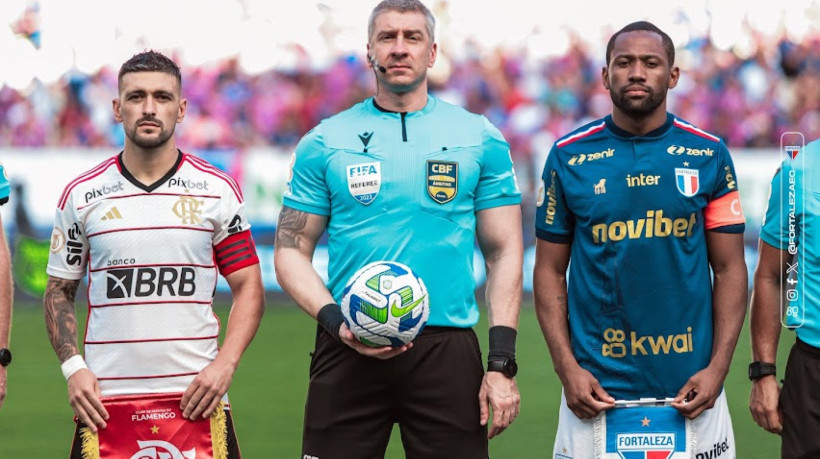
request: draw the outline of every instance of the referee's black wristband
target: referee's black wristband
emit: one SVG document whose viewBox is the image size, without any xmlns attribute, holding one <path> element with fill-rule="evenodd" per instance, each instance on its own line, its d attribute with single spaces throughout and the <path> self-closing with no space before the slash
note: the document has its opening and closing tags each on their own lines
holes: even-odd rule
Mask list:
<svg viewBox="0 0 820 459">
<path fill-rule="evenodd" d="M 494 326 L 489 329 L 489 347 L 488 360 L 510 359 L 515 358 L 515 344 L 517 335 L 517 331 L 511 327 L 501 326 Z"/>
<path fill-rule="evenodd" d="M 322 307 L 317 316 L 317 320 L 320 325 L 338 341 L 340 340 L 339 335 L 339 329 L 344 320 L 344 318 L 339 305 L 334 303 L 330 303 Z"/>
</svg>

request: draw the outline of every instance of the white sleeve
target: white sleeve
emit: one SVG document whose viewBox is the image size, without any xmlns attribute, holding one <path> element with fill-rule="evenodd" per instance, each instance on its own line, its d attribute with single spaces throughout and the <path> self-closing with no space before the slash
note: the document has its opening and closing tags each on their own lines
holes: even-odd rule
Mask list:
<svg viewBox="0 0 820 459">
<path fill-rule="evenodd" d="M 233 186 L 225 186 L 221 195 L 219 220 L 216 224 L 213 237 L 213 245 L 216 246 L 229 236 L 244 231 L 249 230 L 251 226 L 245 215 L 245 203 L 243 198 L 238 193 L 239 188 L 234 182 Z"/>
<path fill-rule="evenodd" d="M 57 209 L 54 222 L 54 228 L 52 232 L 47 272 L 51 276 L 72 280 L 81 279 L 85 274 L 88 261 L 89 248 L 84 226 L 77 214 L 72 195 L 66 201 L 62 209 Z"/>
</svg>

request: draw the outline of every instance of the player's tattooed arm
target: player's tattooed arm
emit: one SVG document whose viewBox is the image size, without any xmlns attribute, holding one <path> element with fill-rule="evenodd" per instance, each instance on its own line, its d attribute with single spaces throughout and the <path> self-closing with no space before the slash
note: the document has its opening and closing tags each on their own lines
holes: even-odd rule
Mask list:
<svg viewBox="0 0 820 459">
<path fill-rule="evenodd" d="M 295 249 L 304 254 L 312 256 L 315 246 L 325 229 L 327 222 L 327 217 L 308 213 L 285 206 L 281 210 L 277 227 L 275 239 L 275 249 Z"/>
<path fill-rule="evenodd" d="M 300 245 L 300 234 L 306 226 L 308 214 L 288 207 L 284 206 L 280 212 L 275 239 L 275 248 L 294 248 L 299 249 Z"/>
<path fill-rule="evenodd" d="M 63 362 L 74 355 L 80 354 L 77 343 L 77 325 L 75 313 L 75 299 L 80 280 L 67 280 L 49 276 L 44 297 L 44 315 L 49 339 L 60 361 Z"/>
</svg>

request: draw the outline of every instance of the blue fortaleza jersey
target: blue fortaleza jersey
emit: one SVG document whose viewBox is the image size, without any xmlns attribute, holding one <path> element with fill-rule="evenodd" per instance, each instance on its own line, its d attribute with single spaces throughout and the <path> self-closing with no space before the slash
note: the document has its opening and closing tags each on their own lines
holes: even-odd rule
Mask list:
<svg viewBox="0 0 820 459">
<path fill-rule="evenodd" d="M 771 183 L 771 191 L 760 235 L 763 241 L 776 248 L 783 250 L 796 257 L 789 270 L 790 277 L 782 279 L 786 290 L 786 324 L 794 329 L 801 340 L 815 347 L 820 347 L 820 140 L 815 140 L 807 145 L 793 157 L 786 157 Z"/>
<path fill-rule="evenodd" d="M 547 241 L 572 244 L 568 281 L 568 318 L 573 353 L 581 366 L 591 371 L 613 398 L 673 397 L 689 377 L 709 364 L 712 347 L 712 293 L 705 230 L 742 233 L 745 225 L 737 190 L 734 167 L 727 148 L 720 139 L 668 114 L 665 125 L 643 136 L 634 136 L 616 127 L 609 116 L 589 124 L 558 140 L 547 158 L 536 216 L 536 236 Z"/>
<path fill-rule="evenodd" d="M 302 211 L 328 217 L 329 288 L 336 301 L 341 301 L 343 288 L 352 275 L 364 265 L 377 261 L 397 261 L 408 266 L 425 282 L 430 298 L 429 326 L 472 327 L 480 316 L 474 295 L 473 264 L 475 241 L 476 212 L 494 207 L 520 204 L 520 193 L 516 184 L 508 145 L 498 130 L 484 117 L 429 96 L 426 106 L 418 112 L 400 113 L 383 111 L 369 99 L 323 121 L 305 136 L 296 147 L 292 172 L 284 199 L 284 205 Z"/>
</svg>

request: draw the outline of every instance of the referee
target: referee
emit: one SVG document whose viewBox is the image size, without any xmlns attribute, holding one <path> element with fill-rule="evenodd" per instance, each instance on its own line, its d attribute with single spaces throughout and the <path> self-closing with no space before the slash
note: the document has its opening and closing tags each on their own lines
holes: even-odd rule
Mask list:
<svg viewBox="0 0 820 459">
<path fill-rule="evenodd" d="M 434 65 L 438 51 L 434 39 L 435 19 L 419 0 L 385 0 L 375 7 L 369 19 L 367 57 L 376 79 L 376 95 L 318 124 L 296 146 L 292 171 L 277 230 L 275 260 L 278 281 L 299 306 L 318 321 L 305 414 L 302 458 L 382 458 L 394 423 L 398 423 L 407 458 L 487 458 L 488 440 L 502 432 L 518 415 L 520 399 L 516 381 L 515 344 L 522 285 L 522 234 L 520 201 L 507 142 L 488 120 L 428 95 L 427 70 Z M 396 348 L 370 348 L 357 341 L 344 323 L 339 306 L 345 284 L 354 272 L 369 262 L 391 260 L 406 264 L 424 279 L 430 295 L 430 314 L 427 327 L 411 344 Z M 478 341 L 472 329 L 480 317 L 474 294 L 473 257 L 476 238 L 486 262 L 489 333 L 488 373 L 484 372 Z M 310 262 L 318 240 L 327 230 L 329 253 L 329 281 L 326 286 Z"/>
</svg>

